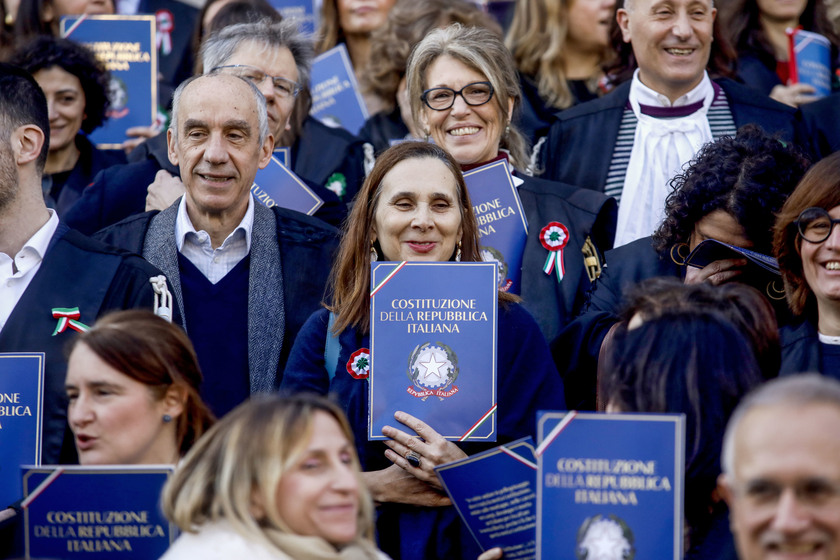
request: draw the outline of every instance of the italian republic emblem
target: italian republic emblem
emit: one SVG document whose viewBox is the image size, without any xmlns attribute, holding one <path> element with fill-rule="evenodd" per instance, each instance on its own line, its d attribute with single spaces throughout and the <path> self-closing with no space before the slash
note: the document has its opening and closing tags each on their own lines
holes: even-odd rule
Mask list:
<svg viewBox="0 0 840 560">
<path fill-rule="evenodd" d="M 370 369 L 370 350 L 367 348 L 361 348 L 352 354 L 346 366 L 348 372 L 354 379 L 365 379 L 369 377 Z"/>
<path fill-rule="evenodd" d="M 408 387 L 407 392 L 414 396 L 424 400 L 430 396 L 436 396 L 442 400 L 453 395 L 458 392 L 458 387 L 453 384 L 458 377 L 459 371 L 456 354 L 450 347 L 441 342 L 426 342 L 417 346 L 409 356 L 407 374 L 413 385 Z"/>
<path fill-rule="evenodd" d="M 489 246 L 480 246 L 480 253 L 483 262 L 498 262 L 498 270 L 497 279 L 500 292 L 501 291 L 506 292 L 510 289 L 512 282 L 507 276 L 509 267 L 505 260 L 504 255 L 496 248 Z"/>
</svg>

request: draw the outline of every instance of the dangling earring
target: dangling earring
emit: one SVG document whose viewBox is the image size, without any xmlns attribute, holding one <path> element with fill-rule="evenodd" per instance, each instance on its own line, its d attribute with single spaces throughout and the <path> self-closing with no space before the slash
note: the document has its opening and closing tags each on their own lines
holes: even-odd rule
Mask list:
<svg viewBox="0 0 840 560">
<path fill-rule="evenodd" d="M 461 255 L 462 243 L 459 239 L 456 250 L 455 259 L 456 263 L 461 261 Z"/>
<path fill-rule="evenodd" d="M 370 261 L 373 262 L 377 262 L 378 260 L 378 253 L 374 245 L 375 241 L 371 241 L 370 252 Z"/>
<path fill-rule="evenodd" d="M 678 243 L 673 245 L 670 251 L 670 256 L 672 260 L 676 265 L 680 266 L 684 266 L 686 258 L 688 257 L 690 253 L 689 246 L 685 243 Z M 675 255 L 675 249 L 676 251 L 676 258 Z"/>
<path fill-rule="evenodd" d="M 504 136 L 507 137 L 509 136 L 510 130 L 510 126 L 509 122 L 506 126 L 504 133 Z"/>
</svg>

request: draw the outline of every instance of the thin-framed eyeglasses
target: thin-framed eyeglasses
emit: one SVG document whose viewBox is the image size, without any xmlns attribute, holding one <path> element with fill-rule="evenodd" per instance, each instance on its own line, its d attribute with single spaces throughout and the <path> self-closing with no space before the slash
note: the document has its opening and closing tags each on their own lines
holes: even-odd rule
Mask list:
<svg viewBox="0 0 840 560">
<path fill-rule="evenodd" d="M 840 224 L 840 219 L 832 219 L 828 211 L 823 208 L 817 207 L 811 207 L 804 210 L 795 221 L 800 237 L 804 240 L 811 243 L 821 243 L 828 239 L 832 232 L 835 225 Z"/>
<path fill-rule="evenodd" d="M 255 66 L 236 64 L 238 65 L 225 65 L 214 67 L 209 73 L 222 72 L 235 75 L 245 79 L 257 85 L 262 84 L 267 77 L 271 80 L 276 94 L 282 98 L 292 98 L 296 97 L 303 87 L 296 82 L 280 76 L 271 76 Z"/>
<path fill-rule="evenodd" d="M 472 106 L 479 106 L 487 103 L 492 99 L 494 91 L 491 83 L 485 81 L 468 83 L 458 91 L 445 87 L 432 88 L 424 91 L 421 96 L 422 101 L 432 110 L 443 111 L 451 108 L 454 104 L 456 96 L 460 95 L 466 104 Z"/>
</svg>

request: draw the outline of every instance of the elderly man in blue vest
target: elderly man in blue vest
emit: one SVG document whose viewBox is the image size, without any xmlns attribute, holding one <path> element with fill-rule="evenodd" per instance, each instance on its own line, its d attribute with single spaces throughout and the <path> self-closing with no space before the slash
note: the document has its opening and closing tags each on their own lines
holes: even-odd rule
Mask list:
<svg viewBox="0 0 840 560">
<path fill-rule="evenodd" d="M 716 12 L 713 0 L 625 0 L 624 6 L 616 11 L 623 41 L 631 46 L 637 66 L 632 78 L 601 98 L 560 112 L 542 149 L 542 164 L 546 178 L 600 191 L 619 199 L 619 212 L 615 245 L 619 246 L 651 234 L 664 216 L 664 200 L 670 192 L 669 182 L 704 144 L 725 135 L 733 135 L 743 124 L 756 123 L 769 132 L 778 132 L 789 141 L 794 135 L 794 110 L 761 96 L 728 79 L 711 80 L 707 69 L 712 51 Z"/>
<path fill-rule="evenodd" d="M 190 79 L 179 86 L 173 98 L 173 119 L 167 134 L 169 160 L 179 167 L 186 194 L 166 210 L 149 212 L 128 218 L 97 234 L 107 242 L 138 252 L 168 275 L 188 334 L 195 346 L 204 376 L 201 395 L 219 417 L 254 393 L 274 391 L 279 385 L 290 349 L 300 326 L 321 303 L 337 231 L 315 218 L 276 206 L 270 209 L 254 201 L 250 189 L 258 169 L 267 166 L 275 143 L 269 127 L 266 99 L 251 80 L 221 71 Z M 284 59 L 265 63 L 285 62 L 293 68 L 294 62 Z"/>
</svg>

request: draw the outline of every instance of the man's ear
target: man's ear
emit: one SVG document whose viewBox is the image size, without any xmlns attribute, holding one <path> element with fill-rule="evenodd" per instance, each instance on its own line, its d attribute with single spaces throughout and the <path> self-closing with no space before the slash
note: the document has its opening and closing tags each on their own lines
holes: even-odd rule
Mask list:
<svg viewBox="0 0 840 560">
<path fill-rule="evenodd" d="M 622 34 L 622 40 L 626 43 L 631 43 L 631 34 L 629 28 L 629 24 L 630 16 L 627 10 L 622 8 L 616 11 L 616 19 Z"/>
<path fill-rule="evenodd" d="M 17 165 L 22 166 L 37 160 L 40 154 L 46 139 L 44 132 L 38 127 L 31 124 L 19 126 L 12 135 L 11 142 Z"/>
<path fill-rule="evenodd" d="M 731 477 L 725 473 L 721 473 L 717 479 L 717 491 L 731 509 L 734 497 L 734 494 L 731 482 Z"/>
<path fill-rule="evenodd" d="M 274 139 L 273 135 L 269 133 L 264 140 L 263 144 L 260 148 L 259 161 L 259 169 L 264 169 L 268 164 L 272 156 L 274 147 Z"/>
<path fill-rule="evenodd" d="M 177 139 L 173 134 L 172 128 L 167 129 L 167 133 L 168 159 L 173 165 L 178 166 L 179 164 L 176 148 Z"/>
</svg>

